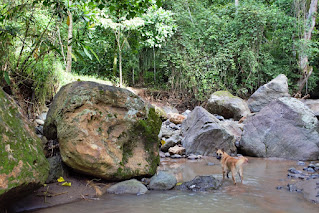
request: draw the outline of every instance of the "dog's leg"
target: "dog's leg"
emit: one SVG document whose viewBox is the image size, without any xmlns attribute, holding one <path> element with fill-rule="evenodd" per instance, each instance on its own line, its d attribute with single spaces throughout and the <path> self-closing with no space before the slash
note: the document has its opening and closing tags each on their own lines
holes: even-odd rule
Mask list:
<svg viewBox="0 0 319 213">
<path fill-rule="evenodd" d="M 227 178 L 229 178 L 230 169 L 229 171 L 228 169 L 227 174 Z"/>
<path fill-rule="evenodd" d="M 222 167 L 223 177 L 223 181 L 225 178 L 225 174 L 226 172 L 224 167 Z"/>
<path fill-rule="evenodd" d="M 239 169 L 239 174 L 241 181 L 242 184 L 243 182 L 243 169 L 241 166 Z"/>
<path fill-rule="evenodd" d="M 237 173 L 235 168 L 233 168 L 231 169 L 232 175 L 232 179 L 235 186 L 236 184 L 235 176 L 236 174 Z"/>
</svg>

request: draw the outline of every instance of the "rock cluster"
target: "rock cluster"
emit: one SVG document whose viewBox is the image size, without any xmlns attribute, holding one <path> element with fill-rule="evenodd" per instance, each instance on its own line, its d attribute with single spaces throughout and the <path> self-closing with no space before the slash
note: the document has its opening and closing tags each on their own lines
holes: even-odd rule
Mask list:
<svg viewBox="0 0 319 213">
<path fill-rule="evenodd" d="M 296 180 L 300 180 L 295 183 L 291 184 L 287 184 L 287 186 L 286 187 L 282 186 L 277 186 L 278 191 L 279 190 L 285 188 L 289 191 L 292 192 L 297 192 L 302 193 L 305 198 L 306 199 L 314 203 L 319 203 L 319 163 L 314 164 L 316 163 L 309 162 L 311 163 L 307 166 L 303 167 L 303 169 L 299 170 L 294 167 L 289 168 L 287 176 L 292 179 Z M 302 166 L 306 165 L 306 163 L 301 161 L 300 160 L 297 164 L 298 166 Z"/>
</svg>

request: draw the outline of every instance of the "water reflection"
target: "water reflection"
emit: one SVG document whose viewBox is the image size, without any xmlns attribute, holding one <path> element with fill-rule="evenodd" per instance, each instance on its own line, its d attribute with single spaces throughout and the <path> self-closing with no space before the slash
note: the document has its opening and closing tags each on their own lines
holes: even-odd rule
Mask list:
<svg viewBox="0 0 319 213">
<path fill-rule="evenodd" d="M 196 213 L 219 212 L 259 212 L 318 212 L 318 205 L 316 205 L 304 200 L 301 194 L 288 192 L 284 189 L 277 191 L 276 186 L 285 186 L 293 180 L 287 179 L 287 169 L 293 166 L 300 169 L 295 161 L 276 160 L 249 158 L 249 162 L 244 169 L 244 183 L 233 186 L 231 179 L 225 181 L 221 189 L 213 192 L 183 192 L 174 190 L 162 192 L 156 191 L 152 191 L 148 194 L 140 196 L 126 195 L 103 195 L 99 201 L 82 201 L 52 208 L 40 210 L 35 212 L 44 213 L 75 212 L 79 213 L 83 212 L 98 213 L 114 213 L 118 212 L 143 213 L 169 213 L 167 212 L 181 213 L 196 212 Z M 199 175 L 213 175 L 218 178 L 222 178 L 220 165 L 218 161 L 211 157 L 207 157 L 200 160 L 190 161 L 185 159 L 173 160 L 163 160 L 159 169 L 172 172 L 177 178 L 179 182 L 188 181 Z"/>
</svg>

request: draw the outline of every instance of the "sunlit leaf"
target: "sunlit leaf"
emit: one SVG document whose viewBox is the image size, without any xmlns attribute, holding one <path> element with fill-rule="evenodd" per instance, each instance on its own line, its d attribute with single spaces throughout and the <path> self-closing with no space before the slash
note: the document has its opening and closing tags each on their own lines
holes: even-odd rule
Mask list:
<svg viewBox="0 0 319 213">
<path fill-rule="evenodd" d="M 60 177 L 56 180 L 59 182 L 65 182 L 64 178 L 62 177 Z"/>
<path fill-rule="evenodd" d="M 71 186 L 71 182 L 65 182 L 61 184 L 63 185 L 61 186 L 69 186 L 70 187 Z"/>
</svg>

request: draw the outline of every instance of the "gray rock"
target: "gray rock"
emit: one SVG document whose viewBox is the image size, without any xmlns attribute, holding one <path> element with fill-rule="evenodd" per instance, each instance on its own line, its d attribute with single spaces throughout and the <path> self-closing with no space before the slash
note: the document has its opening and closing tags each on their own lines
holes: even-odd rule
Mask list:
<svg viewBox="0 0 319 213">
<path fill-rule="evenodd" d="M 132 180 L 123 181 L 116 184 L 107 189 L 108 194 L 109 193 L 116 194 L 133 194 L 140 195 L 145 194 L 148 190 L 144 184 L 139 181 L 138 181 L 135 179 L 130 179 Z"/>
<path fill-rule="evenodd" d="M 49 183 L 56 182 L 59 177 L 63 177 L 64 175 L 63 165 L 62 160 L 60 155 L 58 155 L 48 158 L 48 160 L 50 167 L 49 175 L 46 181 L 46 183 Z"/>
<path fill-rule="evenodd" d="M 149 185 L 149 189 L 154 190 L 169 190 L 173 188 L 176 184 L 177 182 L 176 178 L 173 174 L 163 171 L 159 171 L 158 174 L 154 175 L 151 179 Z"/>
<path fill-rule="evenodd" d="M 178 154 L 173 154 L 175 155 L 170 155 L 171 158 L 178 158 L 176 159 L 181 158 L 182 158 L 182 156 Z"/>
<path fill-rule="evenodd" d="M 251 113 L 246 102 L 242 99 L 233 95 L 227 91 L 218 91 L 213 93 L 208 101 L 207 105 L 207 109 L 210 113 L 215 114 L 222 115 L 225 119 L 232 118 L 238 120 L 247 115 Z"/>
<path fill-rule="evenodd" d="M 301 101 L 311 109 L 314 113 L 316 117 L 319 117 L 319 100 L 317 99 L 301 99 Z"/>
<path fill-rule="evenodd" d="M 167 124 L 166 126 L 164 122 L 161 127 L 162 137 L 167 138 L 171 137 L 172 136 L 181 133 L 179 132 L 181 131 L 177 130 L 170 128 Z"/>
<path fill-rule="evenodd" d="M 178 190 L 183 190 L 200 191 L 207 191 L 214 190 L 218 189 L 221 185 L 221 181 L 212 176 L 198 176 L 193 179 L 193 180 L 186 182 L 185 182 L 180 185 L 175 187 Z"/>
<path fill-rule="evenodd" d="M 299 166 L 304 165 L 305 165 L 305 162 L 301 161 L 299 161 L 298 160 L 297 165 L 301 165 Z"/>
<path fill-rule="evenodd" d="M 236 148 L 234 144 L 236 139 L 234 135 L 224 126 L 222 122 L 215 117 L 202 107 L 196 107 L 189 115 L 182 125 L 182 138 L 183 136 L 182 145 L 186 150 L 186 154 L 189 155 L 191 154 L 207 156 L 211 156 L 215 154 L 215 148 L 224 148 L 225 151 L 229 153 L 236 152 Z"/>
<path fill-rule="evenodd" d="M 190 110 L 186 110 L 186 111 L 181 114 L 185 116 L 187 117 L 191 112 Z"/>
<path fill-rule="evenodd" d="M 252 113 L 253 112 L 258 112 L 272 101 L 278 99 L 276 98 L 284 97 L 288 97 L 290 96 L 288 92 L 289 92 L 288 87 L 288 80 L 286 76 L 282 74 L 281 74 L 277 76 L 277 77 L 266 84 L 262 86 L 254 93 L 251 96 L 248 100 L 248 105 Z"/>
<path fill-rule="evenodd" d="M 300 101 L 294 98 L 284 97 L 272 102 L 261 110 L 259 113 L 254 116 L 248 117 L 244 122 L 244 129 L 239 148 L 240 152 L 249 156 L 266 157 L 276 157 L 297 160 L 317 160 L 319 155 L 319 144 L 318 121 L 311 110 Z"/>
<path fill-rule="evenodd" d="M 176 145 L 181 144 L 182 137 L 180 135 L 177 134 L 173 135 L 169 138 L 164 140 L 165 142 L 166 143 L 161 146 L 161 151 L 166 152 L 170 149 L 168 148 L 174 147 Z"/>
<path fill-rule="evenodd" d="M 311 180 L 304 181 L 300 181 L 295 184 L 295 188 L 292 188 L 291 192 L 292 191 L 297 191 L 302 193 L 305 199 L 311 202 L 319 204 L 317 203 L 319 203 L 318 188 L 317 188 L 319 184 L 318 183 L 318 179 L 309 179 Z"/>
</svg>

